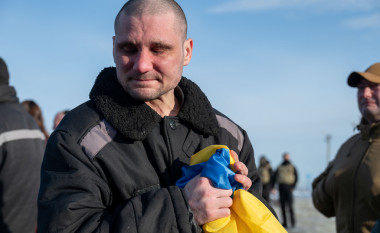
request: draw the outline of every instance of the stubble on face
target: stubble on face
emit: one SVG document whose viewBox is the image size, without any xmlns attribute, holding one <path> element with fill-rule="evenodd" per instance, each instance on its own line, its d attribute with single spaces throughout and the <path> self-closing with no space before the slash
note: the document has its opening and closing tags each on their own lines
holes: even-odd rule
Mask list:
<svg viewBox="0 0 380 233">
<path fill-rule="evenodd" d="M 147 101 L 155 100 L 169 92 L 170 90 L 174 89 L 177 85 L 171 86 L 165 86 L 163 82 L 161 77 L 152 73 L 145 73 L 143 74 L 132 74 L 124 78 L 118 75 L 119 82 L 124 83 L 124 85 L 122 84 L 126 92 L 133 98 L 137 100 L 146 102 Z M 151 82 L 156 82 L 155 88 L 151 88 Z M 139 82 L 138 86 L 136 86 L 135 82 Z M 135 81 L 139 79 L 141 81 Z"/>
<path fill-rule="evenodd" d="M 358 86 L 357 98 L 358 102 L 359 109 L 362 115 L 370 124 L 373 123 L 380 121 L 380 87 L 375 87 L 377 84 L 371 82 L 363 78 L 359 83 Z M 372 87 L 371 89 L 368 87 Z"/>
</svg>

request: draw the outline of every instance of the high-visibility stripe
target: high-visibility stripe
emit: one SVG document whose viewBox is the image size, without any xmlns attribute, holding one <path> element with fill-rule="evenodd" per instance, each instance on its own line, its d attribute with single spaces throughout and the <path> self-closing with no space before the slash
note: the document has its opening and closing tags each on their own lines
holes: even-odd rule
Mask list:
<svg viewBox="0 0 380 233">
<path fill-rule="evenodd" d="M 1 145 L 7 142 L 18 140 L 27 139 L 38 139 L 45 140 L 45 137 L 43 133 L 39 130 L 21 129 L 23 130 L 18 130 L 8 131 L 0 134 L 0 147 Z"/>
</svg>

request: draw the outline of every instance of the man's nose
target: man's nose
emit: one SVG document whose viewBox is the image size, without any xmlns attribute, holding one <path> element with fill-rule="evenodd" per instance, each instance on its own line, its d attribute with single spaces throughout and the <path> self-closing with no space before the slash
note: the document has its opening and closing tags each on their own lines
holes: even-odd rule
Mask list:
<svg viewBox="0 0 380 233">
<path fill-rule="evenodd" d="M 371 88 L 367 86 L 367 87 L 364 88 L 363 95 L 364 98 L 368 98 L 372 97 L 372 92 Z"/>
<path fill-rule="evenodd" d="M 134 70 L 139 72 L 140 73 L 144 73 L 148 72 L 153 69 L 153 65 L 149 52 L 147 51 L 141 50 L 143 51 L 139 51 L 139 53 L 135 56 L 137 56 L 133 67 Z"/>
</svg>

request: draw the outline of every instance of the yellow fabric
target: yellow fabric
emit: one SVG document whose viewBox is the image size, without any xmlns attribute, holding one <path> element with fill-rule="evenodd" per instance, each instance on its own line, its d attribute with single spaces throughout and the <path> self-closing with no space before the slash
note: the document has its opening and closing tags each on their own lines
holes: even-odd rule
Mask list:
<svg viewBox="0 0 380 233">
<path fill-rule="evenodd" d="M 241 189 L 239 189 L 234 192 L 233 200 L 233 204 L 230 208 L 232 214 L 228 217 L 216 220 L 203 225 L 203 230 L 207 233 L 253 233 L 286 233 L 286 231 L 267 207 L 263 203 L 250 193 Z M 205 162 L 215 153 L 217 149 L 224 148 L 229 150 L 228 147 L 220 145 L 212 145 L 200 151 L 191 157 L 190 165 L 193 165 Z M 235 171 L 234 165 L 235 161 L 230 154 L 230 166 Z"/>
<path fill-rule="evenodd" d="M 192 156 L 190 162 L 190 166 L 205 162 L 207 162 L 211 156 L 215 154 L 217 149 L 221 149 L 223 148 L 228 150 L 230 149 L 226 146 L 222 145 L 212 145 L 205 148 Z M 230 156 L 230 169 L 235 172 L 236 172 L 236 170 L 234 166 L 235 161 L 231 155 Z"/>
</svg>

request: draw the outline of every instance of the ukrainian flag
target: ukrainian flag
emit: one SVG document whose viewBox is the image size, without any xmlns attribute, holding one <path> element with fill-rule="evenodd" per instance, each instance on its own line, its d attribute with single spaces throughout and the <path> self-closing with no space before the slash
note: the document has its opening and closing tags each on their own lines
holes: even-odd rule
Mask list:
<svg viewBox="0 0 380 233">
<path fill-rule="evenodd" d="M 221 145 L 212 145 L 200 151 L 191 157 L 190 166 L 183 166 L 182 169 L 183 174 L 176 184 L 179 188 L 184 188 L 187 182 L 199 174 L 210 179 L 215 187 L 223 189 L 233 189 L 233 204 L 230 208 L 232 214 L 228 217 L 216 220 L 203 225 L 203 230 L 207 233 L 249 233 L 253 232 L 262 233 L 286 233 L 286 231 L 267 207 L 259 200 L 250 193 L 242 189 L 241 184 L 235 181 L 234 176 L 236 171 L 234 167 L 235 162 L 228 147 Z"/>
</svg>

